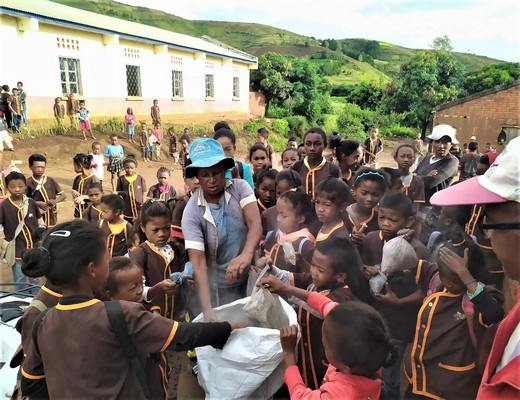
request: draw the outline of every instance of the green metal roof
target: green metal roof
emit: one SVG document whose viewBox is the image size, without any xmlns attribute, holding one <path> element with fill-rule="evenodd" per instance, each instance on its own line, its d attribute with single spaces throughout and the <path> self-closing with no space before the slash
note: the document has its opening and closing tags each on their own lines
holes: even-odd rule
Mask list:
<svg viewBox="0 0 520 400">
<path fill-rule="evenodd" d="M 233 48 L 210 38 L 199 38 L 120 19 L 94 13 L 63 5 L 47 0 L 0 0 L 0 14 L 35 18 L 42 22 L 106 34 L 118 35 L 123 38 L 167 46 L 187 51 L 200 52 L 219 57 L 228 58 L 250 64 L 257 64 L 257 58 L 249 54 Z"/>
</svg>

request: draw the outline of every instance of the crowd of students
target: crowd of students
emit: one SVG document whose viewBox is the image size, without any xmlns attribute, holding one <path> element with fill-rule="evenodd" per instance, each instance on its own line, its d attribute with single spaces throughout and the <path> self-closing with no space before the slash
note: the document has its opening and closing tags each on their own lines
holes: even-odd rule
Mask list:
<svg viewBox="0 0 520 400">
<path fill-rule="evenodd" d="M 114 134 L 102 158 L 100 142 L 93 142 L 91 154 L 77 154 L 73 161 L 77 175 L 71 188 L 76 220 L 56 225 L 56 204 L 67 199 L 58 182 L 45 175 L 45 157 L 37 154 L 30 156 L 31 178 L 15 172 L 6 175 L 3 191 L 10 194 L 0 205 L 0 222 L 7 240 L 16 240 L 15 280 L 47 278 L 36 298 L 48 309 L 44 317 L 31 306 L 18 325 L 25 357 L 22 366 L 21 393 L 35 398 L 48 392 L 51 398 L 92 397 L 144 398 L 176 398 L 180 367 L 179 352 L 207 344 L 222 348 L 236 323 L 216 322 L 212 308 L 246 296 L 259 271 L 267 267 L 270 273 L 260 284 L 294 303 L 300 326 L 283 328 L 280 335 L 286 365 L 285 384 L 274 398 L 468 399 L 517 398 L 520 388 L 518 373 L 518 306 L 505 319 L 502 290 L 503 266 L 515 280 L 519 276 L 518 252 L 506 247 L 518 239 L 520 139 L 516 139 L 492 162 L 478 164 L 478 177 L 454 185 L 449 149 L 456 140 L 455 130 L 440 126 L 429 135 L 433 153 L 425 156 L 430 167 L 425 179 L 413 172 L 423 143 L 401 144 L 394 152 L 395 168 L 377 168 L 383 145 L 374 127 L 366 144 L 333 138 L 331 147 L 322 128 L 311 128 L 302 136 L 302 151 L 293 137 L 280 157 L 281 171 L 272 168 L 276 157 L 265 129 L 258 130 L 257 143 L 249 149 L 248 164 L 235 160 L 236 136 L 225 122 L 217 123 L 213 137 L 192 140 L 184 133 L 178 162 L 183 166 L 185 196 L 179 196 L 169 181 L 170 171 L 164 166 L 157 171 L 157 183 L 148 189 L 134 156 L 125 156 Z M 147 385 L 142 383 L 116 334 L 107 303 L 122 300 L 120 310 L 135 348 L 153 372 Z M 112 175 L 112 193 L 105 194 L 101 183 L 105 166 Z M 150 112 L 155 126 L 160 128 L 160 111 L 155 103 Z M 127 139 L 133 141 L 132 114 L 128 109 Z M 203 311 L 205 324 L 184 323 Z M 152 155 L 144 140 L 143 161 Z M 20 221 L 24 221 L 20 235 L 16 229 Z M 298 330 L 302 337 L 296 350 Z M 43 233 L 38 226 L 50 228 Z"/>
</svg>

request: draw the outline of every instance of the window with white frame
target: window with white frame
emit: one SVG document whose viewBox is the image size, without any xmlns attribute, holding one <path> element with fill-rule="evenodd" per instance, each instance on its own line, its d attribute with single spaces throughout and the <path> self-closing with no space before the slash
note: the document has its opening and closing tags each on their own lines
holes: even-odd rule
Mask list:
<svg viewBox="0 0 520 400">
<path fill-rule="evenodd" d="M 134 65 L 126 65 L 126 71 L 127 93 L 128 96 L 137 97 L 142 97 L 141 87 L 140 66 Z"/>
<path fill-rule="evenodd" d="M 59 57 L 60 76 L 61 82 L 62 93 L 67 93 L 82 94 L 81 76 L 80 69 L 80 60 L 75 58 Z"/>
<path fill-rule="evenodd" d="M 240 85 L 240 81 L 239 77 L 233 77 L 233 98 L 237 98 L 237 100 L 240 96 L 240 89 L 239 91 Z"/>
<path fill-rule="evenodd" d="M 205 77 L 205 92 L 206 98 L 214 98 L 214 75 L 212 74 L 206 74 Z"/>
<path fill-rule="evenodd" d="M 183 75 L 182 71 L 174 70 L 172 70 L 172 96 L 176 98 L 182 98 L 183 96 Z"/>
</svg>

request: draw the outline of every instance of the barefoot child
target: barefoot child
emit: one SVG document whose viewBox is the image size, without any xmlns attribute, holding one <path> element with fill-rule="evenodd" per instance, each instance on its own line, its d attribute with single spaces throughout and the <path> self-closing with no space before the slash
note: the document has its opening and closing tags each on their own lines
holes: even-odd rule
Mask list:
<svg viewBox="0 0 520 400">
<path fill-rule="evenodd" d="M 74 207 L 74 218 L 82 218 L 84 210 L 88 207 L 87 201 L 88 201 L 87 189 L 91 182 L 99 182 L 98 178 L 91 172 L 92 155 L 78 153 L 73 159 L 73 164 L 75 172 L 78 173 L 73 182 L 71 191 Z"/>
<path fill-rule="evenodd" d="M 148 130 L 146 124 L 147 123 L 142 122 L 141 125 L 141 129 L 139 135 L 139 143 L 143 162 L 147 162 L 149 161 L 148 156 Z"/>
<path fill-rule="evenodd" d="M 116 186 L 116 192 L 126 192 L 127 194 L 125 201 L 124 211 L 123 216 L 128 222 L 138 218 L 141 207 L 144 201 L 146 190 L 146 183 L 143 177 L 137 174 L 136 169 L 138 165 L 137 160 L 131 155 L 130 155 L 124 159 L 123 164 L 125 175 L 119 176 Z"/>
<path fill-rule="evenodd" d="M 174 187 L 170 185 L 168 181 L 170 177 L 170 170 L 165 167 L 160 167 L 157 172 L 157 177 L 158 183 L 151 186 L 148 192 L 147 197 L 151 199 L 159 199 L 168 202 L 176 197 L 176 191 Z"/>
<path fill-rule="evenodd" d="M 160 152 L 161 148 L 161 144 L 164 138 L 164 134 L 161 128 L 161 123 L 156 123 L 152 132 L 152 134 L 155 136 L 156 140 L 154 149 L 156 154 L 156 159 L 158 160 L 162 160 Z"/>
<path fill-rule="evenodd" d="M 104 289 L 108 275 L 108 257 L 102 231 L 84 221 L 71 221 L 56 226 L 45 237 L 41 247 L 27 251 L 24 255 L 23 265 L 25 273 L 31 276 L 46 275 L 52 282 L 61 287 L 63 296 L 56 307 L 46 312 L 45 317 L 36 323 L 34 338 L 38 344 L 29 348 L 22 370 L 22 394 L 36 398 L 144 398 L 143 390 L 130 365 L 130 361 L 108 318 L 105 304 L 94 298 L 94 293 L 99 293 Z M 114 312 L 122 313 L 132 342 L 139 358 L 171 348 L 177 351 L 184 351 L 197 346 L 212 345 L 221 349 L 234 326 L 224 321 L 220 323 L 183 324 L 151 314 L 138 304 L 127 302 L 116 302 Z M 59 360 L 81 359 L 81 362 L 64 363 Z M 64 380 L 64 376 L 84 377 L 84 379 Z M 100 372 L 99 361 L 103 359 L 104 371 Z"/>
<path fill-rule="evenodd" d="M 132 225 L 123 218 L 123 211 L 125 204 L 122 196 L 118 194 L 110 194 L 102 196 L 100 203 L 101 215 L 102 219 L 99 221 L 98 226 L 105 235 L 108 253 L 110 258 L 118 256 L 124 256 L 128 254 L 131 245 L 133 233 Z"/>
<path fill-rule="evenodd" d="M 27 181 L 27 195 L 35 201 L 42 214 L 44 223 L 49 228 L 53 226 L 57 223 L 57 204 L 66 200 L 66 195 L 56 180 L 50 177 L 44 175 L 47 161 L 45 156 L 38 154 L 34 154 L 29 157 L 29 167 L 32 172 L 32 176 Z"/>
<path fill-rule="evenodd" d="M 63 104 L 60 102 L 62 101 L 61 97 L 56 97 L 54 101 L 53 109 L 53 113 L 56 120 L 58 129 L 60 133 L 64 132 L 65 131 L 64 122 L 65 112 L 65 108 Z"/>
<path fill-rule="evenodd" d="M 90 120 L 89 122 L 90 117 L 89 110 L 85 108 L 85 100 L 80 100 L 79 103 L 79 108 L 77 112 L 77 117 L 79 121 L 79 128 L 82 132 L 84 139 L 82 140 L 87 140 L 85 131 L 88 131 L 92 139 L 96 139 L 93 134 L 91 129 Z"/>
<path fill-rule="evenodd" d="M 111 180 L 112 192 L 115 188 L 114 182 L 116 178 L 120 176 L 123 169 L 122 161 L 124 158 L 124 153 L 123 148 L 118 142 L 118 134 L 110 134 L 110 144 L 107 145 L 105 149 L 105 157 L 109 160 L 108 164 L 107 171 L 111 173 Z"/>
<path fill-rule="evenodd" d="M 103 154 L 101 151 L 101 143 L 98 141 L 94 141 L 92 144 L 92 148 L 88 155 L 92 155 L 92 160 L 91 169 L 94 174 L 99 180 L 102 185 L 104 177 L 104 168 L 107 164 L 107 163 Z"/>
<path fill-rule="evenodd" d="M 175 163 L 179 162 L 178 161 L 177 143 L 177 139 L 175 135 L 174 130 L 171 126 L 167 131 L 169 139 L 169 151 L 168 149 L 169 156 L 173 158 Z"/>
<path fill-rule="evenodd" d="M 128 141 L 132 143 L 136 143 L 134 141 L 134 133 L 136 121 L 136 118 L 133 112 L 133 109 L 129 107 L 125 115 L 124 120 L 125 128 L 128 137 Z"/>
<path fill-rule="evenodd" d="M 255 191 L 257 198 L 257 202 L 259 209 L 260 213 L 270 208 L 276 204 L 275 182 L 278 171 L 271 169 L 269 170 L 264 170 L 260 172 L 255 185 Z"/>
<path fill-rule="evenodd" d="M 150 115 L 152 119 L 152 124 L 154 127 L 157 123 L 161 124 L 160 109 L 158 105 L 158 100 L 156 99 L 153 100 L 153 106 L 152 104 Z"/>
<path fill-rule="evenodd" d="M 83 219 L 90 223 L 98 225 L 101 219 L 101 215 L 100 202 L 103 195 L 103 190 L 102 186 L 100 182 L 93 182 L 88 185 L 87 190 L 87 195 L 89 200 L 89 204 L 83 213 Z"/>
<path fill-rule="evenodd" d="M 308 302 L 301 305 L 298 313 L 301 326 L 302 338 L 300 342 L 298 362 L 296 360 L 296 326 L 282 329 L 281 339 L 287 368 L 284 379 L 287 385 L 292 399 L 317 398 L 346 399 L 378 399 L 381 388 L 381 382 L 378 372 L 381 366 L 395 358 L 395 350 L 391 344 L 387 330 L 380 315 L 370 307 L 355 300 L 354 291 L 348 284 L 351 275 L 359 274 L 359 266 L 354 263 L 345 263 L 346 258 L 355 260 L 356 248 L 351 243 L 347 246 L 342 245 L 343 240 L 335 238 L 318 244 L 313 256 L 312 278 L 307 277 L 307 282 L 311 282 L 307 290 L 303 289 L 305 283 L 303 277 L 295 275 L 294 286 L 288 283 L 290 278 L 284 272 L 282 281 L 272 276 L 263 279 L 261 283 L 274 292 L 281 292 Z M 288 344 L 288 336 L 293 337 Z"/>
</svg>

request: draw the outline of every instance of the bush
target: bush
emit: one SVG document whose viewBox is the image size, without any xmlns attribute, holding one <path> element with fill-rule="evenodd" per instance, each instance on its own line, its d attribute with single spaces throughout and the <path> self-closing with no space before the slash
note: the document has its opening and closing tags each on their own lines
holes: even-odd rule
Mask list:
<svg viewBox="0 0 520 400">
<path fill-rule="evenodd" d="M 303 116 L 291 116 L 285 118 L 288 124 L 290 131 L 296 134 L 300 135 L 302 134 L 306 131 L 308 127 L 308 123 L 305 117 Z"/>
<path fill-rule="evenodd" d="M 272 129 L 283 136 L 287 135 L 289 131 L 289 126 L 288 122 L 284 119 L 277 119 L 272 122 Z"/>
<path fill-rule="evenodd" d="M 285 107 L 282 107 L 272 104 L 269 107 L 267 115 L 268 118 L 283 118 L 289 115 L 290 115 L 290 111 Z"/>
<path fill-rule="evenodd" d="M 396 124 L 386 127 L 381 127 L 380 130 L 380 136 L 384 136 L 386 137 L 390 136 L 397 137 L 402 137 L 415 138 L 416 132 L 417 130 L 413 128 L 403 126 Z"/>
<path fill-rule="evenodd" d="M 343 137 L 347 138 L 351 140 L 364 141 L 366 135 L 366 131 L 359 117 L 347 112 L 343 112 L 337 119 L 337 126 Z"/>
</svg>

